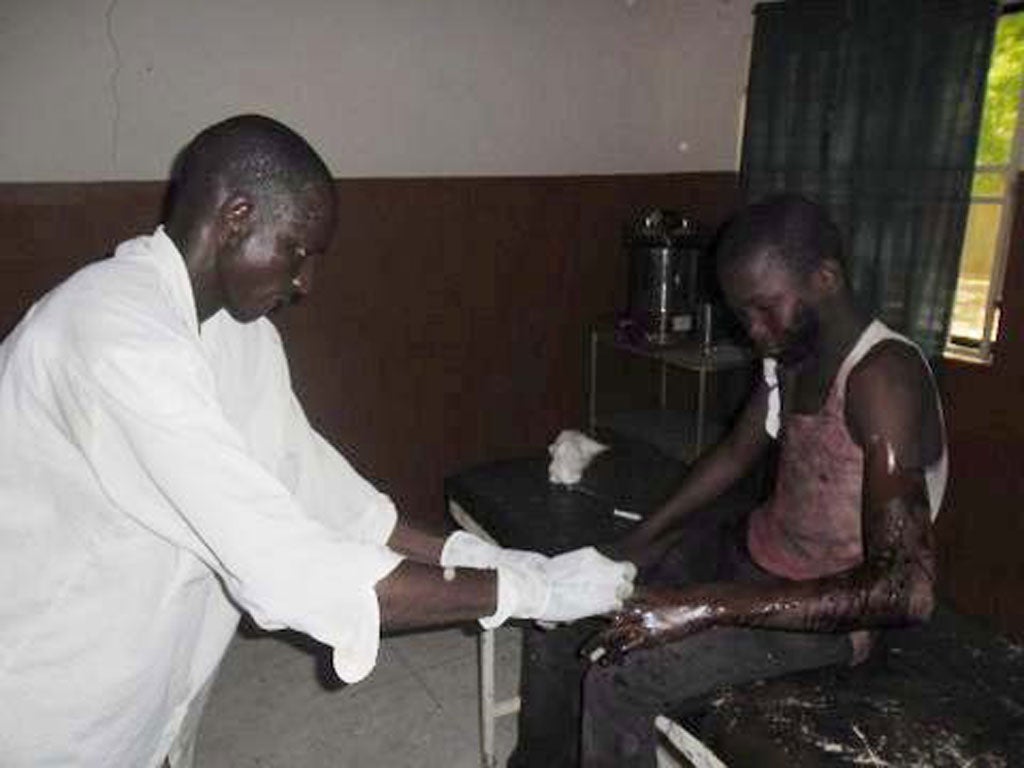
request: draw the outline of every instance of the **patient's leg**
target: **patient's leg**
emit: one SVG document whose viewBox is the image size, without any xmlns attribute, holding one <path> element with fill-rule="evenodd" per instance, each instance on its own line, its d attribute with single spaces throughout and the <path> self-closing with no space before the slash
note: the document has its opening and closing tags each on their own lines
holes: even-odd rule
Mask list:
<svg viewBox="0 0 1024 768">
<path fill-rule="evenodd" d="M 549 631 L 528 627 L 524 629 L 520 689 L 522 704 L 518 721 L 518 744 L 508 763 L 509 768 L 575 768 L 579 765 L 582 681 L 588 666 L 579 656 L 579 650 L 586 640 L 607 625 L 600 619 L 583 621 Z M 645 581 L 676 585 L 713 580 L 720 575 L 722 553 L 732 536 L 722 532 L 732 517 L 715 518 L 710 516 L 694 521 L 687 536 L 659 565 L 640 574 Z"/>
<path fill-rule="evenodd" d="M 675 643 L 629 655 L 620 666 L 592 666 L 584 681 L 582 767 L 589 768 L 608 766 L 623 768 L 655 766 L 655 716 L 671 710 L 687 699 L 703 695 L 720 686 L 773 677 L 795 671 L 849 662 L 851 652 L 848 636 L 841 634 L 814 634 L 738 628 L 715 628 Z"/>
<path fill-rule="evenodd" d="M 853 650 L 847 634 L 786 632 L 776 630 L 717 627 L 668 645 L 634 652 L 619 665 L 591 666 L 585 676 L 582 721 L 583 740 L 581 765 L 587 768 L 608 766 L 653 768 L 656 763 L 655 716 L 671 711 L 687 700 L 705 695 L 717 687 L 773 677 L 800 670 L 849 663 Z M 739 581 L 770 582 L 779 580 L 750 562 L 742 530 L 727 539 L 717 577 Z"/>
<path fill-rule="evenodd" d="M 509 768 L 577 768 L 579 761 L 579 746 L 581 691 L 582 678 L 587 666 L 578 654 L 579 647 L 605 624 L 601 621 L 587 620 L 549 631 L 543 631 L 533 627 L 524 628 L 521 670 L 520 695 L 523 703 L 518 720 L 519 735 L 517 748 L 507 764 Z"/>
</svg>

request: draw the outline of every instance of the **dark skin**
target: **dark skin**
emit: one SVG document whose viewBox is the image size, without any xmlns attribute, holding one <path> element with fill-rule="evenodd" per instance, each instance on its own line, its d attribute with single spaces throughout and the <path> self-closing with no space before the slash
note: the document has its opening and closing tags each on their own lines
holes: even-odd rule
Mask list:
<svg viewBox="0 0 1024 768">
<path fill-rule="evenodd" d="M 902 344 L 886 342 L 876 345 L 848 378 L 845 419 L 851 436 L 864 452 L 862 498 L 863 562 L 852 569 L 824 578 L 767 585 L 723 582 L 672 589 L 649 586 L 638 589 L 628 608 L 615 618 L 611 626 L 588 644 L 587 651 L 603 648 L 602 663 L 613 662 L 632 650 L 667 643 L 715 626 L 765 627 L 789 630 L 830 632 L 891 626 L 926 620 L 934 607 L 935 559 L 924 470 L 941 455 L 941 429 L 928 371 L 915 351 Z M 867 323 L 853 307 L 838 264 L 827 260 L 809 275 L 800 277 L 770 254 L 763 254 L 727 268 L 718 275 L 728 302 L 745 325 L 759 352 L 779 358 L 784 409 L 813 414 L 822 408 L 838 368 Z M 678 540 L 678 525 L 691 512 L 710 502 L 750 469 L 770 443 L 764 429 L 768 390 L 760 383 L 732 433 L 697 464 L 685 483 L 666 505 L 615 546 L 615 555 L 633 558 L 640 565 L 655 562 Z"/>
<path fill-rule="evenodd" d="M 242 190 L 222 189 L 212 210 L 193 215 L 172 212 L 165 229 L 185 258 L 200 323 L 225 308 L 237 321 L 249 322 L 293 303 L 312 291 L 315 261 L 328 251 L 336 225 L 335 200 L 328 180 L 294 196 L 285 213 L 261 211 L 256 197 Z M 452 569 L 448 579 L 438 565 L 443 539 L 398 522 L 387 546 L 408 558 L 376 585 L 384 631 L 392 631 L 467 622 L 495 613 L 498 581 L 494 570 Z"/>
<path fill-rule="evenodd" d="M 408 526 L 399 520 L 388 542 L 388 547 L 408 558 L 376 586 L 384 630 L 389 631 L 464 623 L 493 614 L 497 606 L 497 577 L 495 571 L 470 569 L 452 569 L 453 578 L 446 580 L 438 562 L 444 539 Z"/>
</svg>

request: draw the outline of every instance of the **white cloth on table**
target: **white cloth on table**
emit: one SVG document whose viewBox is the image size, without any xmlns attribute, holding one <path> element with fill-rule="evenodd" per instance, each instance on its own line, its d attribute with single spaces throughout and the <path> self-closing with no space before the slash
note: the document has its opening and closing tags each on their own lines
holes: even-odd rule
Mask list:
<svg viewBox="0 0 1024 768">
<path fill-rule="evenodd" d="M 556 484 L 571 485 L 579 483 L 586 468 L 597 455 L 606 450 L 606 446 L 594 440 L 585 434 L 575 430 L 562 430 L 548 449 L 551 459 L 549 466 L 549 481 Z"/>
<path fill-rule="evenodd" d="M 114 257 L 85 267 L 38 302 L 0 347 L 0 766 L 157 766 L 168 753 L 192 702 L 216 669 L 238 621 L 237 604 L 265 628 L 293 627 L 333 647 L 335 670 L 346 681 L 359 680 L 373 668 L 379 643 L 379 611 L 374 586 L 402 561 L 384 545 L 396 521 L 395 508 L 311 428 L 292 392 L 278 332 L 266 319 L 242 326 L 222 312 L 199 327 L 190 283 L 181 254 L 162 230 L 121 244 Z"/>
</svg>

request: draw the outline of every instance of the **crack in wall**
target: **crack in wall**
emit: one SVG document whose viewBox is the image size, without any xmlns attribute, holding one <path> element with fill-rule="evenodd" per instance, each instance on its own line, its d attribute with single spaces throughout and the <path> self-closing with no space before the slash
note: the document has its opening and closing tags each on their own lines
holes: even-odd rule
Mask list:
<svg viewBox="0 0 1024 768">
<path fill-rule="evenodd" d="M 111 162 L 112 170 L 116 171 L 118 160 L 118 151 L 119 129 L 121 107 L 118 88 L 118 81 L 122 66 L 121 53 L 113 30 L 113 15 L 120 0 L 110 0 L 105 12 L 105 27 L 106 37 L 113 54 L 114 64 L 108 80 L 109 89 L 112 106 L 111 133 Z"/>
</svg>

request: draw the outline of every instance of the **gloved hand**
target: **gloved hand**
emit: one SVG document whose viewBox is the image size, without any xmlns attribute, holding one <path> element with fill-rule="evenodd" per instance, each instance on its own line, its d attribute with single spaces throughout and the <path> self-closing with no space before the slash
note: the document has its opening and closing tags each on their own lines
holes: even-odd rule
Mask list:
<svg viewBox="0 0 1024 768">
<path fill-rule="evenodd" d="M 463 530 L 457 530 L 450 535 L 443 546 L 438 563 L 445 568 L 460 567 L 483 569 L 498 569 L 498 584 L 496 612 L 490 616 L 481 618 L 480 623 L 485 629 L 491 629 L 500 625 L 510 617 L 523 618 L 533 618 L 545 610 L 550 594 L 550 581 L 544 570 L 549 558 L 535 552 L 501 548 Z"/>
<path fill-rule="evenodd" d="M 612 561 L 592 547 L 585 547 L 551 558 L 544 568 L 551 584 L 551 594 L 542 616 L 536 617 L 544 621 L 569 622 L 588 616 L 610 612 L 622 608 L 623 602 L 632 594 L 636 568 L 632 563 Z"/>
<path fill-rule="evenodd" d="M 479 621 L 486 628 L 496 627 L 511 617 L 537 620 L 543 622 L 569 622 L 588 616 L 617 610 L 632 593 L 636 569 L 632 563 L 612 561 L 590 546 L 549 558 L 535 552 L 501 548 L 465 531 L 459 530 L 450 535 L 443 546 L 439 561 L 443 567 L 466 567 L 498 570 L 498 597 L 496 613 Z"/>
<path fill-rule="evenodd" d="M 510 563 L 498 568 L 498 607 L 494 615 L 480 620 L 485 629 L 497 626 L 509 617 L 533 619 L 541 623 L 574 621 L 585 617 L 621 609 L 624 601 L 632 594 L 636 568 L 632 563 L 612 561 L 590 546 L 547 559 L 542 569 Z"/>
<path fill-rule="evenodd" d="M 543 615 L 547 607 L 551 594 L 551 585 L 545 574 L 540 569 L 511 564 L 498 567 L 496 611 L 490 616 L 480 618 L 479 623 L 486 629 L 492 629 L 502 624 L 509 618 L 536 619 Z"/>
<path fill-rule="evenodd" d="M 515 565 L 522 567 L 535 569 L 543 567 L 549 560 L 546 556 L 530 551 L 503 548 L 490 543 L 464 530 L 456 530 L 447 538 L 440 554 L 439 563 L 442 567 L 466 567 L 482 569 L 493 569 L 505 565 Z"/>
</svg>

